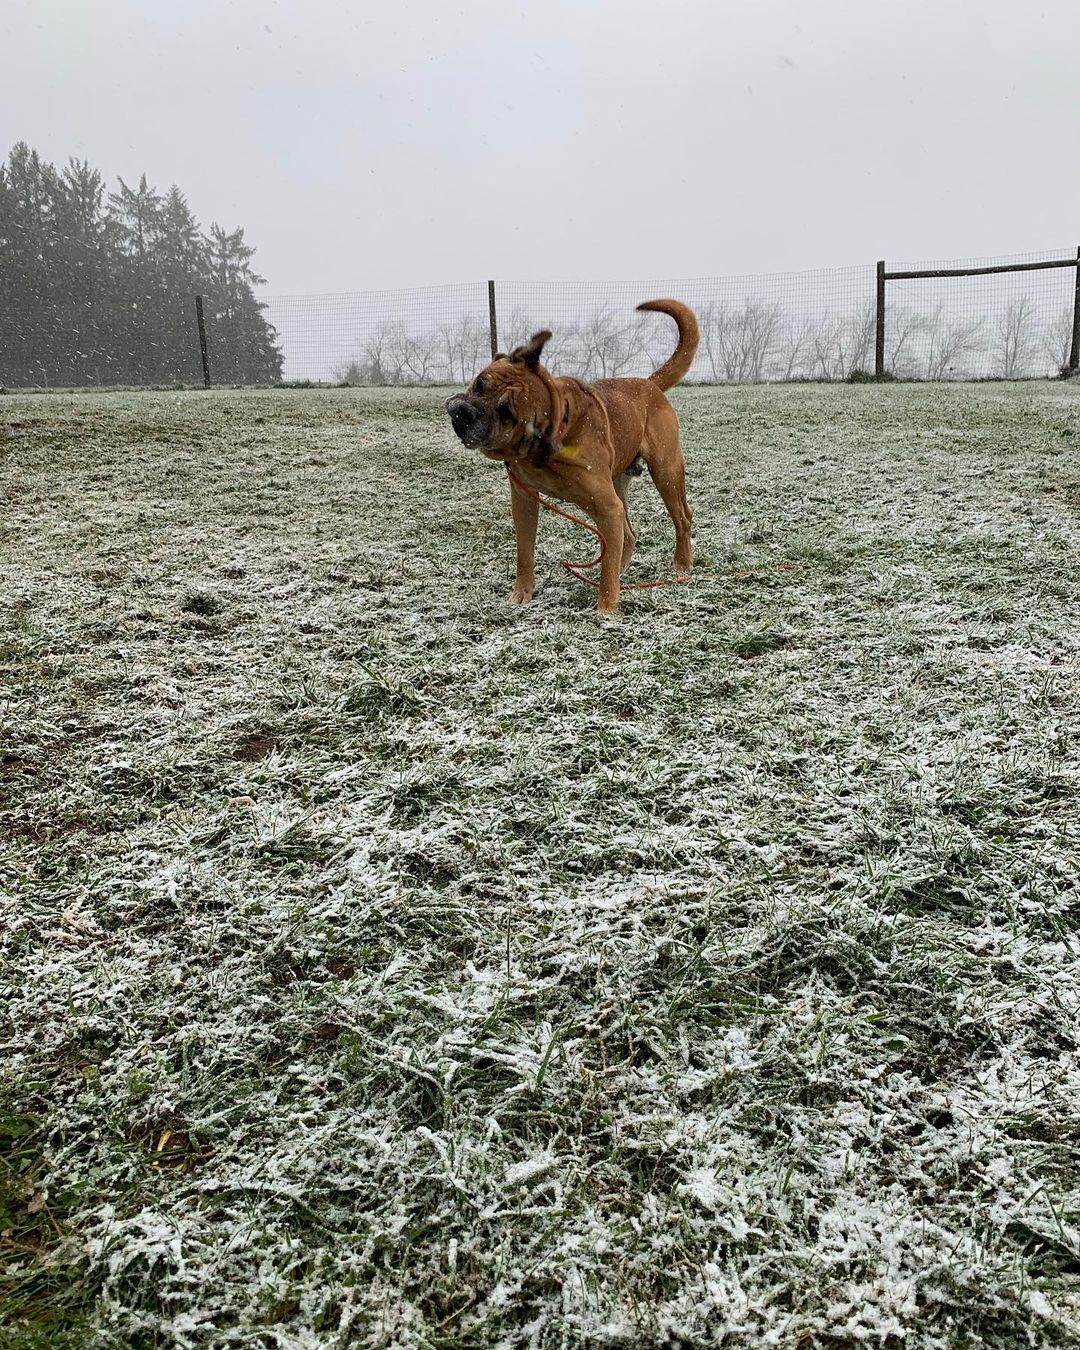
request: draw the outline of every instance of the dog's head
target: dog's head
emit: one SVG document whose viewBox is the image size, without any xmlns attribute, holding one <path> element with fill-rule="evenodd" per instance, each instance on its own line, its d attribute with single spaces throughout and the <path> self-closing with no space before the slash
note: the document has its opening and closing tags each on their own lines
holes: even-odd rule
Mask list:
<svg viewBox="0 0 1080 1350">
<path fill-rule="evenodd" d="M 555 449 L 553 440 L 562 419 L 563 405 L 551 376 L 540 363 L 541 352 L 552 334 L 546 330 L 534 334 L 527 343 L 514 349 L 507 355 L 500 354 L 478 374 L 466 391 L 449 399 L 446 406 L 454 431 L 465 446 L 480 450 L 489 458 L 505 461 L 525 457 L 544 459 Z"/>
</svg>

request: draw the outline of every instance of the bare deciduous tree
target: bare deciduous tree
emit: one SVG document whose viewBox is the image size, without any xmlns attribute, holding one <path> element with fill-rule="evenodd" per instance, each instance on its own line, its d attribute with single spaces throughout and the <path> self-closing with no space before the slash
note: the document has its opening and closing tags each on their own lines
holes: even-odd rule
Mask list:
<svg viewBox="0 0 1080 1350">
<path fill-rule="evenodd" d="M 1041 335 L 1041 347 L 1052 369 L 1060 372 L 1066 370 L 1071 352 L 1071 345 L 1074 315 L 1073 306 L 1065 306 L 1057 315 L 1046 319 Z"/>
<path fill-rule="evenodd" d="M 812 355 L 812 372 L 822 379 L 844 378 L 846 372 L 844 356 L 844 320 L 835 318 L 826 313 L 811 332 L 809 345 Z"/>
<path fill-rule="evenodd" d="M 367 377 L 367 372 L 359 358 L 353 357 L 349 361 L 338 364 L 333 367 L 331 372 L 335 380 L 339 383 L 351 386 L 361 386 L 376 383 Z"/>
<path fill-rule="evenodd" d="M 765 378 L 780 339 L 782 314 L 779 306 L 748 297 L 741 310 L 721 304 L 711 304 L 703 308 L 698 317 L 704 351 L 714 380 L 741 381 L 757 381 Z"/>
<path fill-rule="evenodd" d="M 943 306 L 939 304 L 933 313 L 925 321 L 923 330 L 926 340 L 926 373 L 928 378 L 935 380 L 946 379 L 953 373 L 957 362 L 963 357 L 978 354 L 984 347 L 983 333 L 985 318 L 970 320 L 950 320 L 946 318 Z"/>
<path fill-rule="evenodd" d="M 717 339 L 718 330 L 722 330 L 724 309 L 711 303 L 698 311 L 698 316 L 701 346 L 708 362 L 711 381 L 716 382 L 721 379 L 721 371 L 719 353 L 720 345 Z"/>
<path fill-rule="evenodd" d="M 390 355 L 395 338 L 394 325 L 384 324 L 365 342 L 363 353 L 334 368 L 333 374 L 340 382 L 350 385 L 388 385 L 402 382 L 400 369 L 395 367 Z"/>
<path fill-rule="evenodd" d="M 1035 316 L 1034 305 L 1030 296 L 1025 295 L 1009 304 L 1007 311 L 998 317 L 995 327 L 997 340 L 996 361 L 997 372 L 1005 379 L 1016 378 L 1028 372 L 1037 345 L 1033 325 Z"/>
<path fill-rule="evenodd" d="M 473 315 L 464 313 L 453 323 L 448 322 L 440 325 L 437 331 L 441 356 L 445 362 L 444 373 L 449 382 L 468 383 L 481 366 L 486 352 L 489 336 L 488 328 Z"/>
<path fill-rule="evenodd" d="M 698 316 L 702 344 L 708 361 L 712 380 L 718 382 L 724 379 L 724 356 L 729 343 L 727 332 L 730 321 L 730 312 L 725 305 L 710 304 L 701 309 Z"/>
<path fill-rule="evenodd" d="M 781 330 L 782 314 L 778 304 L 768 304 L 758 301 L 748 301 L 742 314 L 741 331 L 741 357 L 745 378 L 758 381 L 764 378 L 773 354 Z"/>
<path fill-rule="evenodd" d="M 892 308 L 886 311 L 886 367 L 893 375 L 913 377 L 917 372 L 918 354 L 916 348 L 917 340 L 926 332 L 927 319 L 922 313 L 913 309 Z"/>
<path fill-rule="evenodd" d="M 616 378 L 627 373 L 644 349 L 642 329 L 639 324 L 631 323 L 619 324 L 607 307 L 595 310 L 577 330 L 581 362 L 581 379 Z"/>
<path fill-rule="evenodd" d="M 500 347 L 505 352 L 518 345 L 525 343 L 531 334 L 545 327 L 550 328 L 551 323 L 537 323 L 524 307 L 519 304 L 507 312 L 500 312 L 498 320 Z M 546 348 L 545 357 L 550 349 Z"/>
<path fill-rule="evenodd" d="M 850 316 L 847 322 L 847 336 L 842 375 L 843 379 L 856 370 L 868 369 L 871 364 L 871 355 L 874 350 L 876 338 L 876 309 L 871 305 Z"/>
<path fill-rule="evenodd" d="M 805 317 L 790 320 L 785 329 L 774 369 L 781 378 L 790 380 L 809 373 L 814 331 L 813 321 Z"/>
<path fill-rule="evenodd" d="M 415 337 L 405 335 L 400 346 L 400 357 L 401 367 L 408 383 L 426 383 L 434 380 L 437 357 L 437 336 L 428 334 L 423 334 Z"/>
</svg>

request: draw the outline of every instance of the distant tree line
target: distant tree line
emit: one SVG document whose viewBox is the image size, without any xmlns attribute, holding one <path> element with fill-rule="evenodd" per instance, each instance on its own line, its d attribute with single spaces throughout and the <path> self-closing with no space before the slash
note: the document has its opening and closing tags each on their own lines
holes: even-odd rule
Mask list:
<svg viewBox="0 0 1080 1350">
<path fill-rule="evenodd" d="M 86 162 L 73 159 L 60 172 L 21 142 L 0 165 L 0 385 L 172 384 L 202 379 L 194 296 L 203 295 L 214 382 L 249 383 L 280 380 L 283 357 L 252 288 L 264 280 L 252 271 L 253 249 L 245 243 L 243 229 L 228 231 L 215 224 L 204 234 L 177 186 L 160 195 L 142 176 L 136 188 L 119 180 L 119 191 L 108 192 L 103 177 Z"/>
<path fill-rule="evenodd" d="M 696 306 L 701 333 L 700 351 L 689 379 L 704 382 L 754 382 L 799 379 L 845 380 L 854 372 L 874 369 L 875 315 L 872 304 L 852 312 L 822 312 L 814 316 L 790 314 L 781 304 L 751 297 L 738 304 L 713 302 Z M 965 378 L 977 373 L 1009 379 L 1058 373 L 1067 363 L 1072 325 L 1071 305 L 1052 314 L 1023 294 L 997 309 L 979 316 L 958 315 L 941 305 L 926 310 L 889 306 L 886 315 L 886 368 L 897 377 L 917 379 Z M 478 315 L 466 315 L 420 332 L 399 321 L 384 322 L 363 344 L 357 356 L 333 369 L 334 378 L 346 384 L 377 385 L 466 382 L 491 358 L 487 321 Z M 589 380 L 645 373 L 671 353 L 671 328 L 601 306 L 570 323 L 550 324 L 555 333 L 545 349 L 545 361 L 554 372 Z M 549 323 L 516 311 L 499 319 L 511 345 Z"/>
</svg>

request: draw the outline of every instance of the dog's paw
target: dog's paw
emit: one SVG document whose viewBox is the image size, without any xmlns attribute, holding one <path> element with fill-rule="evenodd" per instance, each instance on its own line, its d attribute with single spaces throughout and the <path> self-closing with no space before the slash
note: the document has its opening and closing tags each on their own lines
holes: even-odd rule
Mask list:
<svg viewBox="0 0 1080 1350">
<path fill-rule="evenodd" d="M 519 605 L 527 603 L 532 600 L 535 593 L 535 586 L 528 587 L 516 583 L 509 597 L 509 603 L 513 605 Z"/>
</svg>

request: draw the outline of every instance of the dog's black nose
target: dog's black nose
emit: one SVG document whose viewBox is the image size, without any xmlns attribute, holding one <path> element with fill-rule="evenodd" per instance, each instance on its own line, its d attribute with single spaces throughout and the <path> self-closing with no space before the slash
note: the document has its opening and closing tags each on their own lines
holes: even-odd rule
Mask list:
<svg viewBox="0 0 1080 1350">
<path fill-rule="evenodd" d="M 489 432 L 488 424 L 481 411 L 475 407 L 463 396 L 459 395 L 449 400 L 446 406 L 455 433 L 466 446 L 473 448 L 483 443 Z"/>
<path fill-rule="evenodd" d="M 448 400 L 446 407 L 452 422 L 456 428 L 463 428 L 471 424 L 476 418 L 476 414 L 465 398 L 459 395 Z"/>
</svg>

